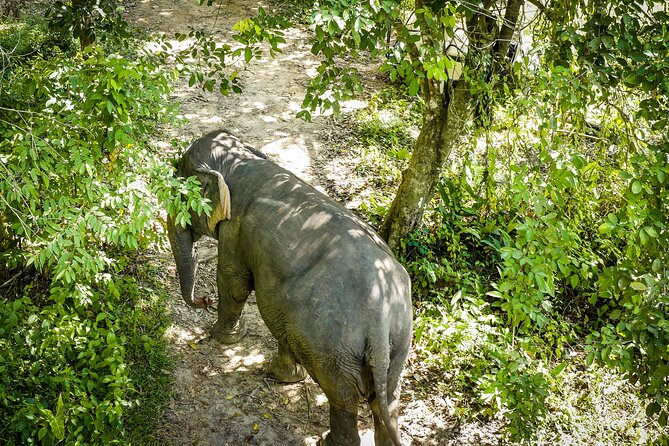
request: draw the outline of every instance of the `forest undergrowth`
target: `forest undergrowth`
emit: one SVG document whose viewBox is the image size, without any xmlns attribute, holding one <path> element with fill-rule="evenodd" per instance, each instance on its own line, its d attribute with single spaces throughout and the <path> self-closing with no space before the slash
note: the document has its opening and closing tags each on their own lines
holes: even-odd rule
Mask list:
<svg viewBox="0 0 669 446">
<path fill-rule="evenodd" d="M 404 239 L 398 255 L 413 279 L 415 310 L 415 338 L 411 388 L 442 395 L 450 401 L 448 417 L 461 427 L 470 422 L 498 424 L 504 444 L 607 444 L 666 444 L 669 326 L 666 313 L 669 248 L 666 113 L 666 92 L 654 84 L 659 62 L 642 70 L 600 73 L 596 89 L 581 74 L 560 64 L 534 66 L 515 87 L 489 92 L 492 107 L 483 109 L 453 150 L 421 227 Z M 218 62 L 228 50 L 245 63 L 261 55 L 259 42 L 268 40 L 271 54 L 285 40 L 262 29 L 285 26 L 261 10 L 256 21 L 238 25 L 238 49 L 219 47 L 200 32 L 176 37 L 202 44 L 200 53 L 181 53 L 167 65 L 164 52 L 144 53 L 143 31 L 126 26 L 106 0 L 93 33 L 73 33 L 66 23 L 77 18 L 69 8 L 57 10 L 33 1 L 20 19 L 0 19 L 0 437 L 8 444 L 156 444 L 154 433 L 171 396 L 173 371 L 164 336 L 170 322 L 165 310 L 166 293 L 151 250 L 164 245 L 163 208 L 187 221 L 189 209 L 208 212 L 193 180 L 175 180 L 170 154 L 153 144 L 155 134 L 181 122 L 171 94 L 179 76 L 209 92 L 234 93 L 242 90 L 238 75 L 223 75 L 228 67 Z M 423 104 L 397 79 L 384 78 L 384 89 L 375 93 L 363 110 L 330 119 L 344 137 L 326 153 L 328 191 L 377 227 L 383 222 L 420 130 Z M 580 58 L 596 47 L 575 34 L 547 45 L 545 59 L 564 57 L 568 44 Z M 635 38 L 630 33 L 599 38 L 598 46 L 630 50 L 629 60 L 643 63 L 654 50 L 634 53 Z M 649 28 L 649 45 L 668 41 L 659 28 Z M 623 83 L 626 87 L 595 101 L 592 96 Z M 192 55 L 207 68 L 186 66 Z M 583 65 L 593 72 L 602 65 Z M 169 43 L 155 44 L 167 51 Z"/>
<path fill-rule="evenodd" d="M 497 107 L 491 127 L 462 141 L 449 170 L 444 172 L 423 227 L 404 241 L 401 258 L 412 277 L 416 310 L 415 347 L 431 387 L 456 400 L 457 416 L 477 418 L 505 418 L 508 439 L 536 444 L 591 444 L 594 436 L 600 444 L 665 444 L 667 431 L 657 421 L 649 417 L 648 400 L 621 372 L 595 364 L 595 358 L 623 359 L 604 346 L 603 351 L 592 345 L 611 329 L 605 321 L 612 303 L 598 304 L 597 293 L 610 273 L 605 270 L 626 240 L 614 238 L 628 236 L 622 232 L 611 234 L 616 212 L 622 207 L 626 160 L 602 136 L 576 135 L 576 131 L 552 136 L 551 144 L 537 129 L 551 130 L 537 117 L 523 120 L 524 107 L 538 107 L 532 89 Z M 402 172 L 406 167 L 420 122 L 420 103 L 407 97 L 401 88 L 393 87 L 376 94 L 369 107 L 344 120 L 352 130 L 336 162 L 341 176 L 331 182 L 331 192 L 352 204 L 369 221 L 380 224 Z M 646 290 L 645 282 L 630 285 Z M 613 320 L 622 318 L 618 309 Z"/>
</svg>

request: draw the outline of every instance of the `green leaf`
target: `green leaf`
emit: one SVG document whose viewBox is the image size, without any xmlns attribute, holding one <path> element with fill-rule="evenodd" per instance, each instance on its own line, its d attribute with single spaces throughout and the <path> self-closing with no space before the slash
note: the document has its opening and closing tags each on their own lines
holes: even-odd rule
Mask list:
<svg viewBox="0 0 669 446">
<path fill-rule="evenodd" d="M 646 407 L 646 414 L 649 418 L 650 417 L 660 412 L 661 408 L 661 406 L 656 402 L 650 402 Z"/>
<path fill-rule="evenodd" d="M 657 273 L 661 271 L 663 266 L 663 259 L 657 258 L 653 261 L 651 268 L 653 272 Z"/>
<path fill-rule="evenodd" d="M 645 228 L 641 228 L 639 232 L 639 236 L 641 243 L 642 246 L 644 246 L 648 244 L 649 240 L 649 238 L 645 230 Z"/>
<path fill-rule="evenodd" d="M 658 236 L 658 234 L 654 227 L 650 226 L 645 226 L 643 229 L 649 236 L 653 238 L 657 238 Z"/>
<path fill-rule="evenodd" d="M 637 180 L 635 180 L 632 184 L 632 185 L 631 189 L 633 194 L 638 194 L 642 191 L 643 187 L 641 182 Z"/>
<path fill-rule="evenodd" d="M 409 86 L 409 93 L 411 96 L 415 96 L 418 93 L 419 89 L 419 83 L 418 79 L 414 78 L 413 78 L 410 83 Z"/>
<path fill-rule="evenodd" d="M 556 378 L 563 373 L 568 364 L 565 360 L 559 364 L 551 371 L 551 375 L 555 378 Z"/>
<path fill-rule="evenodd" d="M 601 359 L 606 362 L 609 360 L 609 356 L 611 351 L 611 347 L 609 346 L 605 346 L 601 351 Z"/>
<path fill-rule="evenodd" d="M 647 290 L 647 286 L 641 282 L 635 281 L 636 282 L 632 282 L 630 285 L 631 288 L 637 291 L 643 291 Z"/>
<path fill-rule="evenodd" d="M 609 234 L 613 231 L 614 227 L 610 222 L 604 222 L 599 226 L 598 231 L 601 234 L 605 235 Z"/>
<path fill-rule="evenodd" d="M 572 274 L 570 277 L 570 283 L 573 288 L 577 287 L 579 284 L 579 280 L 580 282 L 579 276 L 576 274 Z"/>
<path fill-rule="evenodd" d="M 658 424 L 663 427 L 666 427 L 669 416 L 669 414 L 666 410 L 662 410 L 658 418 Z"/>
<path fill-rule="evenodd" d="M 296 115 L 297 119 L 298 118 L 304 119 L 307 122 L 311 122 L 311 113 L 307 110 L 300 110 Z"/>
<path fill-rule="evenodd" d="M 62 396 L 62 394 L 60 394 L 57 403 L 56 414 L 55 419 L 56 423 L 51 423 L 51 427 L 55 437 L 59 440 L 63 440 L 65 436 L 65 429 L 64 425 L 65 419 L 64 406 Z"/>
<path fill-rule="evenodd" d="M 595 357 L 595 353 L 592 351 L 586 355 L 585 362 L 587 367 L 590 367 L 594 362 Z"/>
</svg>

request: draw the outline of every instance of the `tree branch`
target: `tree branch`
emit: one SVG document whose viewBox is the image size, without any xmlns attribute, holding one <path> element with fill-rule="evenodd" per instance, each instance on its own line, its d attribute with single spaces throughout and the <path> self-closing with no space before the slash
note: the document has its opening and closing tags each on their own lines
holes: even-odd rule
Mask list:
<svg viewBox="0 0 669 446">
<path fill-rule="evenodd" d="M 510 43 L 516 30 L 520 9 L 524 0 L 509 0 L 507 4 L 506 10 L 503 22 L 500 30 L 498 36 L 496 47 L 493 55 L 496 60 L 503 61 L 506 56 L 507 55 Z"/>
</svg>

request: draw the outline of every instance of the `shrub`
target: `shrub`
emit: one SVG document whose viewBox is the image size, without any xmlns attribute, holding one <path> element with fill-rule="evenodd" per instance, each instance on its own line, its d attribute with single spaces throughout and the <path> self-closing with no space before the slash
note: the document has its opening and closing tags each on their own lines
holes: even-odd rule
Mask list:
<svg viewBox="0 0 669 446">
<path fill-rule="evenodd" d="M 119 276 L 114 286 L 118 294 L 96 292 L 90 299 L 96 303 L 81 315 L 64 306 L 37 304 L 29 296 L 40 293 L 34 286 L 27 286 L 22 297 L 12 301 L 1 300 L 0 308 L 0 423 L 3 440 L 9 445 L 38 444 L 127 444 L 126 438 L 144 428 L 148 420 L 133 420 L 133 413 L 147 410 L 143 406 L 163 403 L 168 393 L 164 388 L 170 383 L 164 371 L 169 368 L 165 345 L 161 340 L 162 333 L 167 326 L 161 296 L 146 286 L 140 288 L 135 277 Z"/>
<path fill-rule="evenodd" d="M 39 22 L 32 23 L 26 22 L 13 22 L 9 23 L 0 24 L 0 51 L 3 55 L 3 64 L 7 65 L 9 61 L 12 64 L 20 63 L 24 65 L 32 60 L 39 58 L 46 58 L 52 56 L 54 49 L 61 52 L 65 52 L 69 50 L 69 42 L 63 39 L 57 34 L 50 30 L 46 24 Z"/>
<path fill-rule="evenodd" d="M 0 89 L 0 224 L 6 237 L 0 251 L 0 272 L 23 282 L 10 293 L 8 284 L 0 298 L 0 436 L 10 444 L 127 444 L 126 418 L 138 395 L 127 361 L 160 351 L 158 330 L 139 335 L 133 330 L 147 321 L 131 306 L 138 306 L 137 291 L 122 275 L 140 248 L 162 242 L 161 215 L 163 205 L 187 221 L 190 207 L 202 212 L 208 207 L 199 194 L 197 183 L 173 179 L 173 167 L 149 140 L 160 123 L 171 122 L 176 114 L 168 102 L 171 74 L 163 72 L 151 59 L 139 57 L 131 60 L 91 47 L 84 58 L 37 60 L 31 67 L 16 67 Z M 159 358 L 148 363 L 159 367 Z"/>
</svg>

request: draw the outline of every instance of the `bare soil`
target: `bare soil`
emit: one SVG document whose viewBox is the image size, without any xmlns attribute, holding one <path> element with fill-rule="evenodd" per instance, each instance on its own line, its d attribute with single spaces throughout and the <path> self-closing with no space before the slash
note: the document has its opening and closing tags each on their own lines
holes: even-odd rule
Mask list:
<svg viewBox="0 0 669 446">
<path fill-rule="evenodd" d="M 175 266 L 167 252 L 163 263 L 171 298 L 169 304 L 172 324 L 167 334 L 174 358 L 174 397 L 164 415 L 158 438 L 168 445 L 316 445 L 320 435 L 328 429 L 328 405 L 326 397 L 312 380 L 290 385 L 274 382 L 266 373 L 266 367 L 278 348 L 260 316 L 253 295 L 248 302 L 246 312 L 249 325 L 248 335 L 237 344 L 229 346 L 219 344 L 209 339 L 208 331 L 215 321 L 215 315 L 186 307 L 179 295 Z M 277 58 L 257 60 L 242 74 L 244 93 L 227 97 L 187 87 L 185 82 L 177 88 L 174 100 L 182 104 L 183 114 L 191 121 L 181 129 L 166 129 L 168 136 L 177 136 L 192 140 L 212 130 L 226 128 L 267 154 L 276 162 L 327 193 L 339 173 L 335 156 L 342 151 L 341 145 L 348 131 L 345 125 L 325 116 L 316 116 L 311 124 L 295 118 L 304 96 L 305 89 L 319 62 L 309 51 L 310 30 L 298 27 L 286 31 L 286 42 Z M 452 403 L 431 388 L 431 382 L 437 381 L 412 356 L 403 377 L 401 432 L 404 445 L 491 445 L 500 442 L 496 427 L 475 425 L 458 426 Z M 176 32 L 186 33 L 195 28 L 209 31 L 223 42 L 233 43 L 230 37 L 234 23 L 254 14 L 261 4 L 256 0 L 229 0 L 218 7 L 198 7 L 196 0 L 138 0 L 129 5 L 128 14 L 131 22 L 151 32 L 172 34 Z M 198 246 L 200 264 L 196 294 L 215 296 L 216 241 L 211 239 L 201 241 Z M 373 445 L 372 420 L 368 405 L 360 405 L 360 427 L 364 445 Z M 371 66 L 365 79 L 374 90 L 380 82 Z M 347 109 L 365 106 L 364 101 L 351 101 Z M 166 150 L 173 150 L 165 143 Z"/>
</svg>

